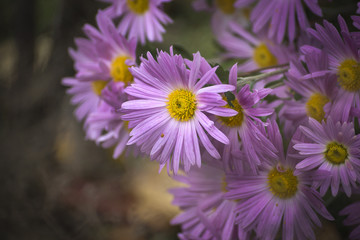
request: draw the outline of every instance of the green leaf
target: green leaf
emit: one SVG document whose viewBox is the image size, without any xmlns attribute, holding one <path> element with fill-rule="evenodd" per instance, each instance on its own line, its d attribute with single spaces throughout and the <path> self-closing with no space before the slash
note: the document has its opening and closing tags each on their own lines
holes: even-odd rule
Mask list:
<svg viewBox="0 0 360 240">
<path fill-rule="evenodd" d="M 224 68 L 220 65 L 218 64 L 217 66 L 219 67 L 217 68 L 216 73 L 219 78 L 221 82 L 227 84 L 228 82 L 229 72 L 228 70 L 224 70 Z"/>
<path fill-rule="evenodd" d="M 229 106 L 234 107 L 234 105 L 232 103 L 233 100 L 235 100 L 235 95 L 231 92 L 227 91 L 229 92 L 225 92 L 225 96 L 228 104 Z"/>
<path fill-rule="evenodd" d="M 190 59 L 192 59 L 192 54 L 189 53 L 185 48 L 180 45 L 176 44 L 174 44 L 173 47 L 174 52 L 181 55 L 185 58 Z"/>
</svg>

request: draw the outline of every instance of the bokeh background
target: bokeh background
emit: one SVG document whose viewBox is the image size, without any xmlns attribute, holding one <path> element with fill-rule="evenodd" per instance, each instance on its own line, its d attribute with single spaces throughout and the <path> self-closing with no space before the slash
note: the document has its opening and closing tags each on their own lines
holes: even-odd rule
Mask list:
<svg viewBox="0 0 360 240">
<path fill-rule="evenodd" d="M 95 24 L 95 16 L 99 8 L 106 8 L 106 4 L 93 0 L 0 0 L 0 7 L 0 239 L 25 239 L 29 240 L 70 239 L 113 239 L 138 240 L 147 239 L 160 240 L 177 239 L 176 235 L 180 228 L 169 224 L 169 220 L 179 212 L 178 208 L 171 205 L 172 197 L 166 190 L 177 185 L 164 171 L 158 175 L 158 165 L 146 159 L 136 159 L 121 157 L 115 160 L 111 158 L 112 152 L 98 147 L 94 142 L 86 141 L 82 126 L 73 116 L 74 106 L 70 105 L 69 98 L 60 82 L 64 76 L 74 76 L 72 61 L 68 54 L 68 47 L 74 47 L 74 37 L 84 36 L 82 26 L 86 23 Z M 190 53 L 200 51 L 203 56 L 215 63 L 219 50 L 214 43 L 210 25 L 210 14 L 193 11 L 190 0 L 175 0 L 165 6 L 165 10 L 175 22 L 167 28 L 163 43 L 155 43 L 138 48 L 139 54 L 150 48 L 168 49 L 172 43 L 182 46 Z M 318 237 L 323 233 L 328 234 L 324 239 L 341 239 L 332 224 L 318 231 Z M 352 3 L 343 5 L 344 11 L 354 12 L 354 1 L 340 1 Z M 328 8 L 327 15 L 334 19 L 337 14 L 334 8 Z"/>
<path fill-rule="evenodd" d="M 86 141 L 82 123 L 77 122 L 73 114 L 74 107 L 69 104 L 70 97 L 65 93 L 66 88 L 61 85 L 61 79 L 66 76 L 73 76 L 72 60 L 68 53 L 68 47 L 75 47 L 73 37 L 83 37 L 82 28 L 85 23 L 95 24 L 95 16 L 99 8 L 105 8 L 107 4 L 92 0 L 0 0 L 0 7 L 0 162 L 0 239 L 25 239 L 29 240 L 70 239 L 153 239 L 159 240 L 176 239 L 176 234 L 181 228 L 169 224 L 170 219 L 178 213 L 178 208 L 171 205 L 172 197 L 166 190 L 177 185 L 167 174 L 166 170 L 158 175 L 158 164 L 151 162 L 147 159 L 136 159 L 121 157 L 115 160 L 111 156 L 113 151 L 100 148 L 94 142 Z M 209 24 L 210 16 L 205 13 L 194 13 L 188 0 L 181 0 L 166 5 L 165 10 L 174 19 L 174 24 L 168 25 L 164 41 L 139 48 L 139 54 L 150 48 L 168 49 L 171 44 L 184 45 L 189 52 L 200 50 L 205 57 L 212 58 L 216 52 Z"/>
</svg>

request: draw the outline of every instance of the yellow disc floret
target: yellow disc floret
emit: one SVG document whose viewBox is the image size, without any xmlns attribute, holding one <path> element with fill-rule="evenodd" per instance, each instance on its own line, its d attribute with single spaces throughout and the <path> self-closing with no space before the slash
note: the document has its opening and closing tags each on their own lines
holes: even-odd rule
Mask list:
<svg viewBox="0 0 360 240">
<path fill-rule="evenodd" d="M 337 77 L 338 75 L 338 81 L 340 85 L 344 90 L 353 92 L 355 91 L 359 91 L 360 89 L 360 63 L 352 59 L 345 59 L 338 68 Z"/>
<path fill-rule="evenodd" d="M 223 107 L 228 108 L 238 111 L 237 112 L 239 113 L 237 115 L 230 117 L 219 117 L 219 118 L 223 124 L 229 127 L 239 127 L 242 125 L 244 118 L 243 109 L 239 103 L 237 99 L 231 101 L 232 106 L 228 104 Z M 224 100 L 226 100 L 225 98 Z"/>
<path fill-rule="evenodd" d="M 267 67 L 272 66 L 277 64 L 277 58 L 273 55 L 265 44 L 261 44 L 255 48 L 253 54 L 253 59 L 259 67 Z"/>
<path fill-rule="evenodd" d="M 339 143 L 335 142 L 330 142 L 327 146 L 326 150 L 324 154 L 325 155 L 325 159 L 331 163 L 337 165 L 345 163 L 345 159 L 346 160 L 348 156 L 348 152 L 346 147 L 343 145 Z"/>
<path fill-rule="evenodd" d="M 133 77 L 129 70 L 129 66 L 124 62 L 129 58 L 126 56 L 118 56 L 112 61 L 111 66 L 111 71 L 110 73 L 112 77 L 115 82 L 123 82 L 126 84 L 128 84 L 132 82 L 133 81 Z"/>
<path fill-rule="evenodd" d="M 216 4 L 219 9 L 224 13 L 227 14 L 231 14 L 235 12 L 235 8 L 234 6 L 235 0 L 216 0 Z"/>
<path fill-rule="evenodd" d="M 95 94 L 99 96 L 100 96 L 102 91 L 105 87 L 107 85 L 107 81 L 99 80 L 91 82 L 92 86 L 92 89 Z"/>
<path fill-rule="evenodd" d="M 271 192 L 276 196 L 283 199 L 289 198 L 293 197 L 296 193 L 298 188 L 298 181 L 297 177 L 293 175 L 293 170 L 291 169 L 285 169 L 282 171 L 280 171 L 276 168 L 275 168 L 269 172 L 268 177 L 268 182 L 270 189 Z"/>
<path fill-rule="evenodd" d="M 324 119 L 325 115 L 324 106 L 329 102 L 329 98 L 319 93 L 315 93 L 313 94 L 312 94 L 306 103 L 306 111 L 308 116 L 313 118 L 320 122 Z"/>
<path fill-rule="evenodd" d="M 130 10 L 137 14 L 143 14 L 148 11 L 149 7 L 149 0 L 127 0 L 127 4 Z"/>
<path fill-rule="evenodd" d="M 184 89 L 178 89 L 173 91 L 168 95 L 168 97 L 167 108 L 172 118 L 173 118 L 179 121 L 186 121 L 190 120 L 194 117 L 197 104 L 196 98 L 195 94 L 188 90 Z"/>
</svg>

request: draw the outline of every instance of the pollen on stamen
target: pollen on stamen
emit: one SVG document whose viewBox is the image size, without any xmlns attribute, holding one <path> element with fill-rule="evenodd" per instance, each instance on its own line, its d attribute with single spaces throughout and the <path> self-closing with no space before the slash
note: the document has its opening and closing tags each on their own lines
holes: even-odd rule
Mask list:
<svg viewBox="0 0 360 240">
<path fill-rule="evenodd" d="M 118 56 L 113 60 L 111 64 L 111 68 L 110 73 L 115 82 L 124 82 L 125 84 L 129 84 L 133 81 L 133 77 L 129 70 L 129 66 L 125 63 L 128 58 L 127 56 Z"/>
<path fill-rule="evenodd" d="M 329 101 L 329 98 L 319 93 L 315 93 L 313 94 L 312 94 L 306 103 L 306 112 L 308 116 L 313 118 L 320 122 L 325 118 L 325 114 L 324 107 Z"/>
<path fill-rule="evenodd" d="M 237 99 L 235 99 L 231 101 L 232 106 L 231 106 L 228 104 L 223 107 L 228 108 L 236 110 L 238 113 L 237 115 L 230 117 L 219 117 L 221 123 L 229 127 L 240 127 L 242 124 L 244 120 L 243 108 L 242 108 Z"/>
<path fill-rule="evenodd" d="M 148 11 L 149 7 L 149 0 L 127 0 L 127 4 L 130 10 L 137 14 L 143 14 Z"/>
<path fill-rule="evenodd" d="M 106 86 L 108 82 L 106 81 L 100 80 L 95 81 L 91 82 L 92 85 L 92 89 L 95 94 L 99 96 L 100 96 L 102 91 Z"/>
<path fill-rule="evenodd" d="M 293 171 L 292 169 L 286 169 L 279 171 L 276 167 L 269 172 L 268 177 L 268 182 L 270 189 L 270 190 L 273 194 L 274 195 L 280 198 L 285 199 L 293 197 L 296 193 L 298 189 L 298 180 L 296 176 L 294 176 Z"/>
<path fill-rule="evenodd" d="M 266 45 L 262 43 L 255 48 L 253 54 L 253 59 L 258 66 L 261 67 L 267 67 L 276 65 L 278 62 L 276 57 L 271 53 L 269 49 Z"/>
<path fill-rule="evenodd" d="M 327 144 L 326 150 L 324 154 L 326 160 L 331 163 L 335 165 L 337 165 L 344 164 L 348 156 L 348 152 L 346 147 L 343 145 L 337 142 L 329 142 L 331 143 Z"/>
<path fill-rule="evenodd" d="M 360 89 L 360 63 L 356 61 L 353 59 L 345 59 L 338 68 L 337 77 L 338 77 L 338 81 L 340 85 L 344 90 L 352 92 L 359 91 Z"/>
<path fill-rule="evenodd" d="M 168 96 L 167 108 L 171 117 L 179 121 L 188 121 L 192 119 L 194 117 L 197 105 L 196 97 L 195 94 L 188 90 L 184 89 L 179 89 L 172 91 Z"/>
</svg>

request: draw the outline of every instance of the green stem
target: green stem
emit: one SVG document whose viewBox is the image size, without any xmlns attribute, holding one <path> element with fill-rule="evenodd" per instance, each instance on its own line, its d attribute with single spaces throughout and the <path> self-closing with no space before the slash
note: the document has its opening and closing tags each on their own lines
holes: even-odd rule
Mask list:
<svg viewBox="0 0 360 240">
<path fill-rule="evenodd" d="M 242 73 L 237 76 L 241 77 L 244 77 L 254 75 L 254 73 L 257 73 L 265 70 L 277 68 L 282 68 L 289 67 L 289 63 L 284 63 L 286 64 L 275 65 L 267 67 L 261 68 L 256 69 L 248 72 Z"/>
<path fill-rule="evenodd" d="M 243 85 L 255 83 L 265 78 L 276 75 L 287 72 L 289 68 L 283 68 L 281 69 L 266 73 L 262 73 L 254 76 L 244 77 L 238 77 L 237 86 L 243 86 Z"/>
</svg>

